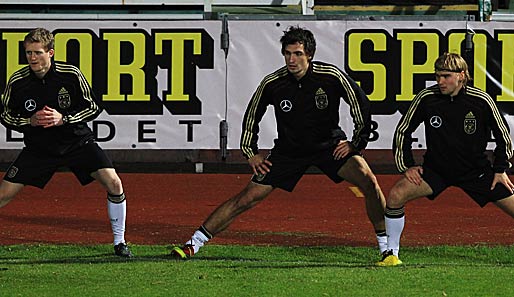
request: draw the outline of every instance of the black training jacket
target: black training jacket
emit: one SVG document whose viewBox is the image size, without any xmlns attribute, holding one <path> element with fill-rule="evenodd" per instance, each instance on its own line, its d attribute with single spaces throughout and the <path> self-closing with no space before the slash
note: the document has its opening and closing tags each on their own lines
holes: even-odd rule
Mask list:
<svg viewBox="0 0 514 297">
<path fill-rule="evenodd" d="M 86 79 L 77 67 L 57 61 L 53 61 L 51 68 L 42 79 L 38 78 L 27 65 L 14 73 L 9 80 L 2 99 L 2 111 L 0 118 L 2 124 L 6 127 L 24 134 L 24 142 L 27 149 L 37 152 L 53 155 L 61 155 L 94 138 L 92 131 L 85 122 L 92 120 L 100 114 L 101 109 L 95 102 L 93 93 Z M 30 126 L 30 116 L 47 106 L 55 109 L 63 114 L 64 125 L 47 128 Z"/>
<path fill-rule="evenodd" d="M 250 158 L 258 153 L 258 140 L 259 124 L 269 104 L 274 107 L 278 135 L 273 150 L 288 156 L 306 156 L 322 149 L 334 146 L 341 139 L 346 139 L 346 135 L 339 126 L 339 110 L 341 98 L 350 106 L 350 111 L 354 126 L 353 136 L 351 142 L 359 150 L 365 149 L 371 130 L 370 102 L 362 90 L 349 76 L 333 65 L 321 62 L 313 61 L 304 77 L 297 81 L 285 66 L 264 77 L 251 99 L 244 115 L 240 145 L 245 158 Z"/>
<path fill-rule="evenodd" d="M 420 124 L 424 122 L 427 149 L 424 158 L 424 165 L 434 170 L 443 176 L 453 180 L 463 178 L 478 172 L 486 166 L 492 166 L 485 153 L 488 142 L 493 135 L 496 145 L 494 155 L 493 170 L 498 173 L 504 172 L 511 165 L 508 161 L 513 155 L 511 139 L 509 129 L 504 117 L 499 111 L 495 103 L 489 95 L 480 89 L 470 86 L 466 86 L 455 96 L 441 94 L 438 86 L 434 85 L 421 91 L 413 100 L 407 112 L 402 118 L 396 128 L 393 145 L 395 161 L 399 171 L 404 172 L 410 167 L 415 165 L 411 148 L 413 140 L 412 134 Z"/>
</svg>

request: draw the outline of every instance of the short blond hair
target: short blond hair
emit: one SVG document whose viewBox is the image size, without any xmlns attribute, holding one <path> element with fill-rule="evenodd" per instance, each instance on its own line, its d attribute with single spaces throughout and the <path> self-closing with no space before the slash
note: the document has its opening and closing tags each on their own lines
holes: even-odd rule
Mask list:
<svg viewBox="0 0 514 297">
<path fill-rule="evenodd" d="M 54 37 L 52 33 L 48 30 L 44 28 L 36 28 L 32 30 L 25 36 L 24 41 L 24 45 L 28 43 L 34 43 L 38 42 L 42 44 L 44 48 L 48 51 L 49 50 L 54 49 Z"/>
</svg>

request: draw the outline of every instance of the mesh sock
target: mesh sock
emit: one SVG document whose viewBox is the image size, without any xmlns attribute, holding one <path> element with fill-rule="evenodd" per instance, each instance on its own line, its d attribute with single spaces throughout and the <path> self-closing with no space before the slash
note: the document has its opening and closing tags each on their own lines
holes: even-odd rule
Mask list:
<svg viewBox="0 0 514 297">
<path fill-rule="evenodd" d="M 400 244 L 400 238 L 403 231 L 405 222 L 405 218 L 404 207 L 396 208 L 390 208 L 386 206 L 385 213 L 385 223 L 387 232 L 388 240 L 387 238 L 388 249 L 392 251 L 394 255 L 398 256 L 399 252 Z"/>
<path fill-rule="evenodd" d="M 125 235 L 126 210 L 126 203 L 125 196 L 123 193 L 119 195 L 108 194 L 108 201 L 107 206 L 108 210 L 108 214 L 111 224 L 114 240 L 114 245 L 125 242 L 124 233 Z"/>
<path fill-rule="evenodd" d="M 195 255 L 199 250 L 200 248 L 204 246 L 204 244 L 208 242 L 213 236 L 210 232 L 206 230 L 204 226 L 202 225 L 193 235 L 190 241 L 186 242 L 186 244 L 190 244 L 194 247 L 193 248 Z"/>
<path fill-rule="evenodd" d="M 381 255 L 384 251 L 386 251 L 388 247 L 388 243 L 386 231 L 384 230 L 376 230 L 376 236 L 379 249 Z"/>
</svg>

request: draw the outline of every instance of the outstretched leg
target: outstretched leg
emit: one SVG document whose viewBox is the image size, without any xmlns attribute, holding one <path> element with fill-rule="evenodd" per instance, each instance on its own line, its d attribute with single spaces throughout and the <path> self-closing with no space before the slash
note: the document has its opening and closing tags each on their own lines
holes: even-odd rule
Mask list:
<svg viewBox="0 0 514 297">
<path fill-rule="evenodd" d="M 196 254 L 201 247 L 212 237 L 226 229 L 238 215 L 250 209 L 269 195 L 274 190 L 273 186 L 257 184 L 253 182 L 249 182 L 249 184 L 240 192 L 216 208 L 208 217 L 199 229 L 195 232 L 190 240 L 182 248 L 176 247 L 171 252 L 172 256 L 180 258 L 186 258 Z"/>
<path fill-rule="evenodd" d="M 203 225 L 213 236 L 226 229 L 238 215 L 251 208 L 268 196 L 273 191 L 273 187 L 268 185 L 263 185 L 250 182 L 242 191 L 220 205 L 206 220 Z"/>
</svg>

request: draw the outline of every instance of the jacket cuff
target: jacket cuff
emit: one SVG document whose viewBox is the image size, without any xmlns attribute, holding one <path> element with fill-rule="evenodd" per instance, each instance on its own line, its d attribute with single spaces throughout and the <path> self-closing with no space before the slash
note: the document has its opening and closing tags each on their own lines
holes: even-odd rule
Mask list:
<svg viewBox="0 0 514 297">
<path fill-rule="evenodd" d="M 506 163 L 500 165 L 496 164 L 493 167 L 493 172 L 496 173 L 502 173 L 506 172 L 506 170 L 511 168 L 512 166 L 512 164 L 508 161 L 504 162 Z"/>
<path fill-rule="evenodd" d="M 507 170 L 504 168 L 503 168 L 494 167 L 493 170 L 494 173 L 503 173 Z"/>
</svg>

